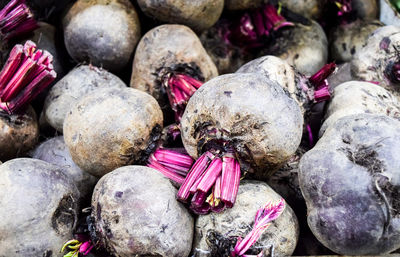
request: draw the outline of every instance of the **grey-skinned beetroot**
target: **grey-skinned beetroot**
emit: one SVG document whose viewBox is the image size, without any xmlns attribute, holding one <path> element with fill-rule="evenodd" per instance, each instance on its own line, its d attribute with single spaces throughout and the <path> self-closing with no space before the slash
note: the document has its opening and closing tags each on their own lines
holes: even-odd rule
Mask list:
<svg viewBox="0 0 400 257">
<path fill-rule="evenodd" d="M 350 23 L 342 24 L 336 27 L 332 32 L 330 36 L 330 51 L 332 58 L 339 62 L 347 62 L 351 61 L 353 57 L 362 47 L 366 42 L 367 39 L 370 34 L 383 25 L 382 23 L 376 20 L 369 20 L 365 21 L 359 20 Z"/>
<path fill-rule="evenodd" d="M 316 19 L 320 18 L 323 13 L 325 4 L 327 3 L 327 0 L 282 0 L 281 2 L 283 6 L 288 7 L 286 8 L 290 9 L 303 16 L 312 19 Z"/>
<path fill-rule="evenodd" d="M 83 170 L 95 176 L 100 177 L 109 172 L 119 167 L 135 163 L 145 163 L 149 155 L 155 150 L 162 128 L 163 119 L 161 110 L 156 100 L 147 93 L 131 88 L 104 88 L 97 91 L 80 99 L 67 115 L 64 122 L 64 138 L 72 157 L 73 161 Z"/>
<path fill-rule="evenodd" d="M 64 120 L 66 115 L 79 99 L 101 88 L 125 88 L 126 86 L 124 82 L 116 76 L 107 71 L 97 67 L 89 65 L 82 65 L 72 70 L 52 87 L 46 97 L 42 113 L 44 117 L 43 118 L 54 128 L 59 132 L 62 133 Z"/>
<path fill-rule="evenodd" d="M 186 26 L 180 25 L 161 25 L 151 30 L 144 35 L 137 47 L 133 63 L 130 86 L 148 93 L 155 97 L 163 110 L 167 120 L 169 107 L 175 111 L 175 119 L 179 122 L 185 106 L 188 100 L 201 84 L 218 75 L 216 67 L 204 49 L 200 41 L 194 32 Z"/>
<path fill-rule="evenodd" d="M 328 57 L 328 41 L 324 31 L 320 25 L 315 20 L 311 20 L 307 23 L 296 23 L 294 27 L 283 30 L 281 32 L 268 47 L 267 49 L 263 50 L 263 55 L 268 54 L 272 54 L 279 57 L 295 67 L 297 70 L 306 75 L 311 75 L 318 71 L 321 67 L 327 63 Z"/>
<path fill-rule="evenodd" d="M 58 136 L 47 140 L 43 142 L 34 149 L 31 153 L 32 158 L 39 159 L 58 166 L 63 169 L 68 177 L 74 181 L 80 193 L 81 199 L 90 199 L 94 186 L 98 180 L 97 178 L 82 170 L 74 163 L 62 136 Z"/>
<path fill-rule="evenodd" d="M 351 63 L 351 72 L 353 77 L 360 80 L 375 82 L 384 87 L 392 93 L 399 97 L 400 94 L 398 88 L 400 80 L 399 50 L 397 46 L 400 39 L 400 28 L 395 26 L 384 26 L 374 31 L 368 38 L 366 43 L 354 57 Z"/>
<path fill-rule="evenodd" d="M 101 178 L 95 188 L 92 200 L 92 216 L 96 230 L 96 236 L 101 244 L 112 254 L 118 257 L 133 256 L 188 257 L 191 248 L 193 237 L 193 219 L 186 209 L 175 199 L 176 190 L 167 179 L 162 176 L 158 171 L 144 166 L 125 166 L 117 169 Z"/>
<path fill-rule="evenodd" d="M 232 257 L 231 252 L 233 251 L 239 237 L 244 238 L 251 231 L 254 221 L 254 216 L 259 208 L 270 202 L 274 203 L 278 201 L 282 198 L 276 193 L 265 183 L 258 181 L 243 181 L 239 189 L 236 206 L 222 213 L 212 213 L 208 215 L 203 215 L 198 217 L 195 224 L 195 234 L 194 243 L 192 251 L 194 257 Z M 286 204 L 286 206 L 281 215 L 275 220 L 271 222 L 269 227 L 263 232 L 258 240 L 250 248 L 249 253 L 258 254 L 263 251 L 265 256 L 272 253 L 277 256 L 287 256 L 292 254 L 297 243 L 299 230 L 296 216 L 292 209 Z"/>
<path fill-rule="evenodd" d="M 320 129 L 319 135 L 322 136 L 325 131 L 329 126 L 333 125 L 336 121 L 345 116 L 361 113 L 382 114 L 396 119 L 400 119 L 400 103 L 397 97 L 396 97 L 388 91 L 381 87 L 372 83 L 357 81 L 350 81 L 341 84 L 333 89 L 333 97 L 327 106 L 325 117 L 325 119 Z"/>
<path fill-rule="evenodd" d="M 261 50 L 274 38 L 277 31 L 285 28 L 294 26 L 294 23 L 288 21 L 277 8 L 279 7 L 269 4 L 264 4 L 257 7 L 240 13 L 235 17 L 231 19 L 222 19 L 215 25 L 201 34 L 200 38 L 210 56 L 217 66 L 218 70 L 221 74 L 230 73 L 234 72 L 242 65 L 260 55 Z"/>
<path fill-rule="evenodd" d="M 132 4 L 129 0 L 79 0 L 72 7 L 67 14 L 63 21 L 64 29 L 64 41 L 68 52 L 76 62 L 89 62 L 96 66 L 104 68 L 111 71 L 118 71 L 126 66 L 132 55 L 135 47 L 140 37 L 140 26 L 137 14 Z"/>
<path fill-rule="evenodd" d="M 258 177 L 267 177 L 279 168 L 296 150 L 300 142 L 302 132 L 303 120 L 299 106 L 285 94 L 282 88 L 278 84 L 259 74 L 254 73 L 244 74 L 235 73 L 217 77 L 204 84 L 191 98 L 183 116 L 181 125 L 182 139 L 186 150 L 193 158 L 198 158 L 191 171 L 186 178 L 178 193 L 178 199 L 187 201 L 190 195 L 194 194 L 191 204 L 194 211 L 201 213 L 211 211 L 221 211 L 225 207 L 231 208 L 234 204 L 241 172 L 249 172 Z M 285 111 L 285 115 L 275 111 L 277 109 Z"/>
<path fill-rule="evenodd" d="M 293 66 L 289 65 L 287 61 L 275 56 L 268 55 L 256 59 L 247 63 L 238 69 L 236 73 L 259 73 L 268 78 L 278 83 L 291 98 L 295 100 L 300 107 L 303 114 L 310 109 L 313 103 L 321 102 L 330 99 L 329 83 L 325 80 L 336 70 L 336 66 L 333 62 L 324 66 L 311 77 L 307 77 L 296 70 Z"/>
<path fill-rule="evenodd" d="M 31 106 L 23 114 L 19 114 L 9 115 L 4 113 L 0 111 L 0 160 L 4 161 L 15 158 L 24 154 L 35 146 L 39 138 L 39 130 L 37 118 L 35 112 Z"/>
<path fill-rule="evenodd" d="M 366 114 L 358 114 L 344 117 L 328 128 L 313 149 L 304 154 L 300 161 L 299 180 L 301 189 L 307 205 L 308 215 L 308 223 L 313 233 L 321 243 L 338 254 L 349 255 L 379 255 L 388 253 L 400 247 L 399 197 L 400 181 L 400 163 L 397 157 L 400 153 L 400 145 L 398 139 L 400 135 L 400 122 L 384 115 Z"/>
<path fill-rule="evenodd" d="M 138 4 L 143 12 L 148 16 L 164 22 L 164 23 L 179 24 L 185 25 L 196 31 L 201 31 L 210 27 L 218 20 L 222 12 L 224 5 L 224 0 L 198 0 L 194 1 L 174 0 L 137 0 Z"/>
<path fill-rule="evenodd" d="M 1 219 L 0 226 L 1 235 L 0 246 L 2 256 L 30 257 L 43 256 L 56 256 L 59 251 L 62 244 L 71 237 L 77 221 L 79 192 L 74 184 L 63 172 L 59 167 L 40 160 L 24 158 L 19 158 L 3 163 L 0 167 L 0 201 L 1 205 L 0 214 Z"/>
</svg>

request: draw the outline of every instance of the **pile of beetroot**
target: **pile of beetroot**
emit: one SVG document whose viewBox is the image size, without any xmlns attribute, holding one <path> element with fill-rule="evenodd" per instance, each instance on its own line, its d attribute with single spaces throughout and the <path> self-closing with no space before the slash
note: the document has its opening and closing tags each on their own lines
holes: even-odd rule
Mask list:
<svg viewBox="0 0 400 257">
<path fill-rule="evenodd" d="M 400 246 L 400 27 L 387 21 L 386 7 L 395 12 L 396 1 L 359 0 L 241 0 L 168 0 L 5 0 L 0 5 L 0 256 L 126 257 L 131 256 L 194 257 L 256 257 L 302 255 L 383 255 L 398 251 Z"/>
</svg>

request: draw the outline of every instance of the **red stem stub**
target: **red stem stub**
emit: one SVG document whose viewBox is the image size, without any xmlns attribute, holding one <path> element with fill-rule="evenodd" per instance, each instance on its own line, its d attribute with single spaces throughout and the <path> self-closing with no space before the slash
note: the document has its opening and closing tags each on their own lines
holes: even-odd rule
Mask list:
<svg viewBox="0 0 400 257">
<path fill-rule="evenodd" d="M 188 202 L 191 195 L 192 195 L 190 208 L 197 214 L 206 214 L 211 211 L 216 212 L 220 212 L 227 208 L 232 208 L 236 200 L 241 174 L 239 162 L 235 159 L 231 153 L 223 153 L 207 151 L 199 157 L 186 177 L 178 192 L 177 197 L 179 201 Z"/>
<path fill-rule="evenodd" d="M 238 23 L 230 25 L 230 33 L 225 33 L 228 37 L 228 41 L 233 45 L 243 46 L 247 49 L 256 49 L 263 46 L 265 44 L 264 40 L 268 38 L 273 31 L 277 31 L 281 28 L 289 26 L 295 26 L 292 22 L 287 21 L 280 13 L 281 12 L 269 3 L 261 8 L 252 10 L 252 11 L 244 13 L 241 17 Z"/>
<path fill-rule="evenodd" d="M 313 98 L 316 103 L 321 102 L 329 100 L 331 97 L 329 86 L 327 79 L 330 75 L 336 71 L 337 67 L 335 63 L 334 62 L 325 65 L 318 71 L 308 79 L 310 83 L 314 88 L 314 91 Z"/>
<path fill-rule="evenodd" d="M 32 12 L 26 4 L 26 0 L 11 0 L 0 12 L 0 32 L 2 40 L 8 41 L 13 38 L 30 32 L 34 30 L 39 27 L 39 26 L 34 17 Z"/>
<path fill-rule="evenodd" d="M 0 108 L 2 109 L 10 115 L 23 110 L 35 97 L 52 83 L 56 77 L 56 73 L 53 69 L 52 60 L 53 62 L 53 57 L 49 52 L 36 49 L 36 45 L 31 41 L 27 41 L 24 46 L 17 44 L 11 51 L 9 57 L 0 74 Z"/>
<path fill-rule="evenodd" d="M 80 253 L 84 256 L 88 255 L 94 247 L 94 245 L 90 240 L 82 242 L 76 239 L 73 239 L 68 241 L 62 246 L 61 253 L 68 249 L 67 253 L 62 256 L 64 257 L 79 257 Z"/>
<path fill-rule="evenodd" d="M 256 214 L 254 224 L 252 230 L 248 233 L 244 239 L 239 237 L 235 246 L 231 254 L 232 257 L 250 257 L 255 255 L 245 255 L 246 251 L 258 240 L 264 231 L 268 228 L 272 221 L 276 219 L 281 215 L 285 208 L 285 202 L 282 197 L 278 202 L 275 203 L 269 202 L 263 207 L 258 210 Z M 262 252 L 256 256 L 262 256 Z"/>
<path fill-rule="evenodd" d="M 170 149 L 159 148 L 149 158 L 147 166 L 155 169 L 161 172 L 165 176 L 170 179 L 179 184 L 183 184 L 184 181 L 194 161 L 184 150 L 184 149 L 179 151 Z"/>
<path fill-rule="evenodd" d="M 182 117 L 183 113 L 190 98 L 196 91 L 196 90 L 202 86 L 203 82 L 185 74 L 175 73 L 168 73 L 163 80 L 163 85 L 167 93 L 170 105 L 175 114 L 175 121 L 179 124 Z"/>
</svg>

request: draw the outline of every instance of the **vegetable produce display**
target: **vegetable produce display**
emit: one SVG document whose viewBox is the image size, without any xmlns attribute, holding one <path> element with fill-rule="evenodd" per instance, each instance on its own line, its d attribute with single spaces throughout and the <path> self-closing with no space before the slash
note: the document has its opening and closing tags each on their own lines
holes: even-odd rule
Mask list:
<svg viewBox="0 0 400 257">
<path fill-rule="evenodd" d="M 252 257 L 366 255 L 391 255 L 400 252 L 400 26 L 399 1 L 391 0 L 36 0 L 0 0 L 0 257 Z"/>
</svg>

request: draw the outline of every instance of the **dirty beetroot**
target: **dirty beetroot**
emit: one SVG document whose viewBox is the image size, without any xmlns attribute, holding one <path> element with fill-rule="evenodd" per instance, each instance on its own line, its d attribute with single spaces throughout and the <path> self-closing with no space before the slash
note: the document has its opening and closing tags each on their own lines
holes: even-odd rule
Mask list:
<svg viewBox="0 0 400 257">
<path fill-rule="evenodd" d="M 400 248 L 400 144 L 400 29 L 398 25 L 400 0 L 270 0 L 173 0 L 7 0 L 0 3 L 0 256 L 31 257 L 121 257 L 125 256 L 192 257 L 234 257 L 368 255 L 378 256 L 396 253 Z"/>
</svg>

